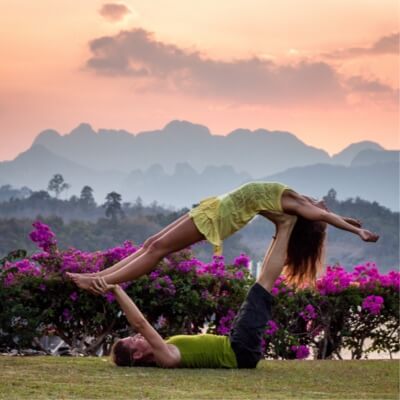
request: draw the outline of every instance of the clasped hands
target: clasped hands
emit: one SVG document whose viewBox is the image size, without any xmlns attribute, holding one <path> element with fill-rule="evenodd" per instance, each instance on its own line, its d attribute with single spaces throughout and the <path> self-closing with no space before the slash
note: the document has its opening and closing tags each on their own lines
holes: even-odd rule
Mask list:
<svg viewBox="0 0 400 400">
<path fill-rule="evenodd" d="M 108 284 L 105 279 L 104 277 L 93 277 L 91 282 L 87 290 L 92 293 L 98 295 L 105 294 L 108 292 L 114 292 L 118 286 L 117 284 Z"/>
</svg>

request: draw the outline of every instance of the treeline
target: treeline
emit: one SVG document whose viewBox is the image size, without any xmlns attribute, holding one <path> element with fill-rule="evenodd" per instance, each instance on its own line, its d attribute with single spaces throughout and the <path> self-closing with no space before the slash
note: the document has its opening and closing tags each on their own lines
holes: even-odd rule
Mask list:
<svg viewBox="0 0 400 400">
<path fill-rule="evenodd" d="M 148 205 L 144 205 L 139 195 L 133 203 L 123 201 L 122 197 L 119 193 L 113 192 L 108 193 L 103 204 L 97 204 L 93 195 L 93 189 L 89 186 L 84 186 L 81 191 L 80 196 L 72 196 L 68 199 L 60 199 L 60 195 L 70 187 L 61 174 L 55 174 L 49 183 L 47 190 L 32 191 L 28 188 L 14 189 L 9 185 L 0 187 L 0 198 L 10 196 L 6 201 L 0 201 L 0 257 L 4 257 L 8 253 L 17 249 L 26 249 L 29 253 L 36 250 L 28 236 L 34 220 L 41 220 L 50 226 L 56 234 L 61 248 L 74 247 L 84 251 L 94 251 L 115 246 L 129 240 L 136 244 L 141 244 L 151 235 L 157 232 L 187 212 L 187 208 L 176 210 L 167 209 L 161 206 L 155 201 Z M 225 255 L 228 259 L 232 259 L 242 252 L 251 253 L 247 246 L 240 242 L 241 235 L 238 234 L 228 240 Z M 195 246 L 195 254 L 202 258 L 209 258 L 212 254 L 212 247 L 205 242 Z"/>
<path fill-rule="evenodd" d="M 84 185 L 79 196 L 72 196 L 68 199 L 60 199 L 60 195 L 69 188 L 61 175 L 56 174 L 49 183 L 47 190 L 32 191 L 28 188 L 14 189 L 9 185 L 0 187 L 0 199 L 6 197 L 6 193 L 11 196 L 6 200 L 0 201 L 0 256 L 4 256 L 9 252 L 18 248 L 35 251 L 28 237 L 33 220 L 40 219 L 49 224 L 56 233 L 62 248 L 72 246 L 83 250 L 92 251 L 111 247 L 119 244 L 128 239 L 137 244 L 141 243 L 150 235 L 155 233 L 188 211 L 188 207 L 178 210 L 165 209 L 155 201 L 151 204 L 144 205 L 139 195 L 133 203 L 123 201 L 121 195 L 111 191 L 105 198 L 103 204 L 97 204 L 93 195 L 93 188 Z M 342 201 L 337 200 L 337 193 L 333 189 L 324 197 L 329 209 L 341 215 L 353 217 L 362 220 L 365 227 L 380 234 L 380 240 L 374 244 L 362 243 L 359 238 L 351 234 L 332 228 L 328 230 L 327 264 L 339 263 L 350 269 L 358 263 L 375 262 L 383 272 L 399 267 L 399 213 L 391 211 L 375 202 L 370 202 L 359 198 Z M 244 251 L 255 261 L 261 261 L 274 233 L 274 226 L 264 218 L 258 216 L 254 221 L 224 242 L 224 254 L 229 261 Z M 211 258 L 212 247 L 207 244 L 195 245 L 193 250 L 199 258 Z"/>
<path fill-rule="evenodd" d="M 88 185 L 83 187 L 78 197 L 74 195 L 67 199 L 61 199 L 59 196 L 71 186 L 65 182 L 61 174 L 55 174 L 49 183 L 47 190 L 32 191 L 28 188 L 15 189 L 8 185 L 4 185 L 0 187 L 0 218 L 6 218 L 10 217 L 21 218 L 32 218 L 39 214 L 45 217 L 57 215 L 62 217 L 64 221 L 78 220 L 91 221 L 96 221 L 100 218 L 104 217 L 109 218 L 114 221 L 127 217 L 141 215 L 168 214 L 171 210 L 166 210 L 155 202 L 145 207 L 139 195 L 133 203 L 127 202 L 123 202 L 121 195 L 115 192 L 108 193 L 102 204 L 97 204 L 94 197 L 92 188 Z"/>
</svg>

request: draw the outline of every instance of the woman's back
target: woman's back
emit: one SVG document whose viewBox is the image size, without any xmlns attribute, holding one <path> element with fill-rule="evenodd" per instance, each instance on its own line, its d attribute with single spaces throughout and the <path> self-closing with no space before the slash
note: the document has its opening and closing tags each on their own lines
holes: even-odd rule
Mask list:
<svg viewBox="0 0 400 400">
<path fill-rule="evenodd" d="M 224 239 L 244 226 L 261 211 L 278 212 L 282 212 L 281 197 L 284 191 L 289 188 L 287 186 L 277 182 L 250 182 L 232 191 L 217 197 L 220 201 L 219 210 L 219 230 L 221 235 L 221 239 Z"/>
</svg>

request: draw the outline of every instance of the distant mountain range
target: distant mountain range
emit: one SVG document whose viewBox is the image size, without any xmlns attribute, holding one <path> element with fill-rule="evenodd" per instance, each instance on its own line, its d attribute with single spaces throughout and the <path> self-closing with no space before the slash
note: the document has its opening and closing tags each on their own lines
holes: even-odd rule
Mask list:
<svg viewBox="0 0 400 400">
<path fill-rule="evenodd" d="M 40 144 L 56 155 L 61 156 L 83 166 L 97 170 L 117 170 L 123 172 L 129 172 L 135 169 L 145 170 L 156 163 L 160 164 L 167 173 L 172 173 L 177 163 L 188 163 L 199 172 L 210 165 L 217 166 L 231 165 L 238 172 L 244 171 L 253 176 L 259 176 L 275 173 L 291 167 L 309 165 L 311 160 L 315 163 L 330 162 L 330 157 L 325 151 L 306 145 L 289 132 L 272 132 L 265 130 L 252 131 L 241 129 L 235 130 L 226 136 L 212 135 L 206 127 L 183 121 L 172 121 L 161 130 L 145 132 L 134 135 L 124 131 L 100 130 L 96 133 L 89 124 L 82 124 L 67 135 L 62 136 L 55 131 L 47 130 L 38 135 L 33 144 Z"/>
<path fill-rule="evenodd" d="M 371 201 L 375 201 L 394 210 L 399 210 L 399 151 L 387 151 L 375 142 L 354 143 L 332 157 L 323 150 L 308 146 L 291 133 L 265 130 L 261 129 L 254 131 L 238 129 L 225 136 L 212 135 L 206 127 L 183 121 L 173 121 L 161 130 L 132 134 L 126 131 L 104 130 L 94 131 L 89 124 L 82 124 L 68 134 L 62 135 L 53 130 L 46 130 L 39 134 L 30 148 L 12 161 L 0 162 L 0 185 L 27 186 L 35 190 L 46 189 L 49 181 L 55 173 L 61 173 L 71 187 L 67 195 L 78 194 L 84 185 L 92 186 L 97 201 L 102 203 L 107 193 L 114 190 L 122 194 L 123 200 L 132 202 L 139 196 L 147 203 L 154 201 L 167 206 L 189 207 L 204 197 L 224 192 L 251 180 L 274 180 L 281 181 L 304 193 L 319 197 L 326 194 L 330 188 L 335 188 L 340 199 L 358 196 Z"/>
</svg>

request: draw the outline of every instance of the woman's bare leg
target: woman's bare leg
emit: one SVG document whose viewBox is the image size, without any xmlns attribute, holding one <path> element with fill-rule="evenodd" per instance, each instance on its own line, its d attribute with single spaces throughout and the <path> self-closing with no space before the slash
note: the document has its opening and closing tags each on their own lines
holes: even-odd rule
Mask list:
<svg viewBox="0 0 400 400">
<path fill-rule="evenodd" d="M 117 271 L 129 263 L 130 263 L 139 257 L 144 253 L 146 248 L 153 242 L 162 236 L 169 231 L 175 226 L 179 224 L 180 222 L 186 218 L 187 214 L 185 214 L 164 228 L 156 234 L 147 239 L 144 243 L 143 247 L 142 247 L 134 253 L 126 257 L 118 262 L 112 266 L 102 271 L 95 273 L 89 275 L 97 277 L 103 277 Z"/>
<path fill-rule="evenodd" d="M 256 281 L 265 288 L 269 292 L 271 291 L 276 280 L 280 275 L 284 266 L 287 255 L 287 249 L 291 233 L 296 222 L 296 218 L 291 216 L 284 216 L 281 220 L 275 221 L 276 225 L 276 238 L 272 243 L 263 261 L 262 269 L 260 275 Z"/>
<path fill-rule="evenodd" d="M 159 262 L 162 258 L 171 253 L 182 249 L 204 239 L 204 236 L 200 233 L 188 214 L 182 220 L 153 242 L 144 251 L 141 255 L 121 268 L 104 276 L 106 283 L 111 284 L 121 283 L 135 279 L 151 271 Z M 85 289 L 90 288 L 96 277 L 79 275 L 81 274 L 77 274 L 70 277 L 80 288 Z"/>
</svg>

